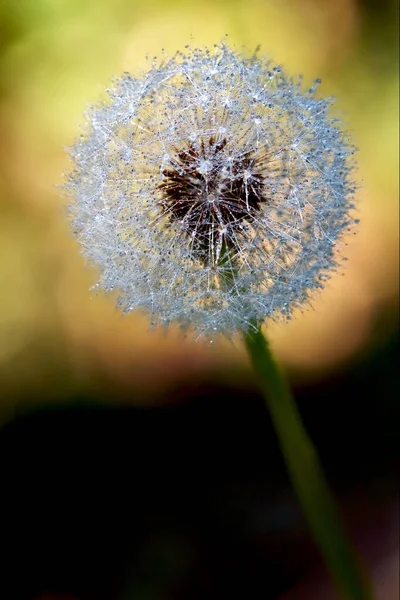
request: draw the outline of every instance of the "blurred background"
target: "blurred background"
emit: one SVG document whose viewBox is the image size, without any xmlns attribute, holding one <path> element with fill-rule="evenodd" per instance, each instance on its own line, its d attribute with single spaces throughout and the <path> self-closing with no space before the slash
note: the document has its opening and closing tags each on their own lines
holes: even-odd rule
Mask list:
<svg viewBox="0 0 400 600">
<path fill-rule="evenodd" d="M 296 509 L 267 415 L 263 411 L 241 343 L 219 340 L 211 346 L 149 330 L 146 317 L 134 314 L 123 317 L 114 308 L 113 299 L 89 293 L 97 272 L 85 265 L 65 217 L 65 200 L 56 188 L 71 165 L 65 150 L 79 134 L 85 108 L 100 97 L 114 75 L 144 67 L 146 55 L 158 56 L 163 48 L 171 55 L 186 45 L 212 45 L 228 35 L 228 44 L 251 51 L 258 45 L 291 74 L 303 73 L 306 84 L 321 76 L 320 94 L 336 96 L 336 107 L 358 148 L 358 232 L 342 243 L 347 262 L 306 309 L 289 322 L 266 326 L 273 347 L 290 376 L 300 405 L 333 482 L 352 516 L 364 505 L 366 518 L 354 527 L 365 534 L 365 523 L 378 522 L 383 509 L 393 501 L 392 475 L 396 452 L 395 433 L 398 353 L 399 253 L 399 153 L 398 2 L 392 0 L 150 0 L 1 0 L 0 11 L 0 445 L 5 469 L 2 483 L 9 491 L 0 518 L 7 519 L 18 495 L 23 516 L 27 506 L 34 506 L 6 538 L 14 549 L 9 556 L 8 569 L 31 565 L 25 588 L 14 588 L 15 598 L 106 598 L 232 598 L 239 589 L 244 597 L 254 598 L 266 568 L 270 578 L 261 598 L 275 598 L 300 580 L 316 559 L 306 542 Z M 150 465 L 157 478 L 175 461 L 179 465 L 165 484 L 182 499 L 185 477 L 198 489 L 195 464 L 202 471 L 201 503 L 193 491 L 194 515 L 206 501 L 207 491 L 214 490 L 213 517 L 186 515 L 185 541 L 171 530 L 175 503 L 170 497 L 159 529 L 153 522 L 161 507 L 154 503 L 150 528 L 140 533 L 147 565 L 163 563 L 175 584 L 155 571 L 156 590 L 147 588 L 139 576 L 130 577 L 127 545 L 117 565 L 125 567 L 123 576 L 109 558 L 110 582 L 96 589 L 98 557 L 87 567 L 88 581 L 77 575 L 68 583 L 68 569 L 52 579 L 53 564 L 36 579 L 35 543 L 18 559 L 20 546 L 44 534 L 36 515 L 59 522 L 59 504 L 45 502 L 55 491 L 65 513 L 82 485 L 95 507 L 103 495 L 133 475 L 142 456 L 140 491 L 146 488 Z M 203 564 L 186 538 L 195 539 L 204 519 L 212 540 L 217 529 L 219 542 L 205 544 Z M 64 547 L 61 562 L 67 561 L 67 528 L 52 538 L 40 562 L 50 561 L 52 547 Z M 230 589 L 221 573 L 236 571 L 244 562 L 243 590 L 237 582 Z M 240 560 L 226 553 L 226 535 L 240 537 Z M 244 515 L 252 515 L 251 544 L 242 540 Z M 188 572 L 199 592 L 176 592 Z M 369 504 L 364 487 L 378 480 L 381 487 Z M 202 435 L 191 437 L 200 422 L 208 445 L 201 462 Z M 98 477 L 92 487 L 87 484 L 82 460 Z M 219 572 L 206 565 L 222 554 L 226 564 Z M 255 424 L 259 442 L 238 448 L 235 439 L 253 440 Z M 97 539 L 99 522 L 93 516 L 88 539 Z M 192 469 L 184 470 L 181 452 L 192 457 Z M 397 598 L 392 588 L 385 587 L 383 599 Z M 65 470 L 79 473 L 64 486 Z M 89 542 L 76 564 L 94 551 Z M 63 469 L 51 467 L 51 454 L 61 461 Z M 231 448 L 229 461 L 220 455 L 220 447 Z M 393 531 L 393 521 L 372 534 Z M 229 526 L 217 515 L 234 514 Z M 159 463 L 161 447 L 172 452 Z M 305 547 L 309 562 L 298 560 Z M 134 449 L 120 440 L 125 435 L 133 443 Z M 122 492 L 134 501 L 124 484 Z M 266 484 L 266 468 L 273 483 Z M 119 509 L 114 497 L 113 516 Z M 308 587 L 304 598 L 314 597 Z M 292 555 L 288 565 L 282 557 Z"/>
</svg>

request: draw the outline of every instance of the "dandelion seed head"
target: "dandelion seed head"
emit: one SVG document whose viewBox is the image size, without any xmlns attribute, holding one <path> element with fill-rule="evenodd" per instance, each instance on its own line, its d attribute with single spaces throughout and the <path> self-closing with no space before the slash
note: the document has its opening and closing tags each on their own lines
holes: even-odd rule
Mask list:
<svg viewBox="0 0 400 600">
<path fill-rule="evenodd" d="M 85 132 L 71 150 L 74 165 L 64 189 L 69 196 L 73 228 L 89 261 L 100 268 L 99 288 L 118 291 L 118 305 L 126 312 L 140 308 L 149 314 L 153 322 L 165 325 L 178 321 L 184 328 L 193 326 L 201 336 L 212 337 L 217 331 L 228 335 L 248 327 L 250 321 L 261 321 L 268 317 L 290 316 L 293 309 L 305 303 L 314 289 L 321 288 L 338 263 L 336 244 L 344 230 L 351 226 L 355 187 L 352 178 L 354 146 L 329 112 L 332 99 L 317 99 L 318 79 L 308 91 L 304 91 L 301 76 L 296 82 L 265 57 L 244 58 L 221 43 L 212 49 L 189 49 L 166 60 L 152 61 L 150 69 L 137 78 L 127 74 L 115 80 L 107 101 L 88 110 Z"/>
</svg>

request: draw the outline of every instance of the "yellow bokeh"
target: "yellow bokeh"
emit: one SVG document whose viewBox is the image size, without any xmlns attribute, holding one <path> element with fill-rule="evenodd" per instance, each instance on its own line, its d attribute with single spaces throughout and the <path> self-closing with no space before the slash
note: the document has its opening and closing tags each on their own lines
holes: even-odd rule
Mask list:
<svg viewBox="0 0 400 600">
<path fill-rule="evenodd" d="M 337 96 L 337 105 L 358 147 L 358 206 L 360 223 L 357 235 L 343 241 L 343 253 L 348 259 L 310 306 L 289 323 L 268 324 L 272 344 L 283 361 L 307 373 L 326 369 L 349 360 L 368 345 L 380 315 L 393 313 L 398 295 L 398 81 L 396 52 L 387 50 L 383 68 L 377 67 L 375 46 L 369 48 L 359 4 L 353 0 L 280 0 L 240 0 L 197 3 L 185 0 L 149 2 L 130 1 L 10 0 L 3 3 L 2 21 L 5 34 L 0 57 L 1 84 L 0 113 L 1 132 L 0 221 L 0 386 L 11 398 L 27 388 L 47 393 L 52 381 L 60 381 L 61 373 L 69 385 L 95 386 L 98 370 L 128 386 L 153 389 L 184 373 L 238 364 L 245 360 L 236 343 L 217 342 L 211 347 L 148 329 L 145 315 L 120 316 L 114 307 L 112 298 L 92 297 L 88 289 L 95 280 L 95 271 L 84 264 L 77 243 L 72 239 L 65 216 L 65 201 L 55 188 L 70 165 L 64 149 L 79 135 L 85 107 L 100 98 L 114 75 L 146 67 L 146 55 L 172 54 L 186 45 L 212 45 L 228 35 L 228 43 L 251 52 L 258 45 L 292 74 L 303 72 L 306 83 L 322 76 L 321 94 Z M 396 326 L 394 317 L 381 335 L 388 335 Z"/>
</svg>

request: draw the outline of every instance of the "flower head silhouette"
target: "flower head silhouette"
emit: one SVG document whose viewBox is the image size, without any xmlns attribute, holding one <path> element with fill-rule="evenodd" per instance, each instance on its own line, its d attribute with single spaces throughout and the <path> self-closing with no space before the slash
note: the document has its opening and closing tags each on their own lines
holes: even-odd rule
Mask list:
<svg viewBox="0 0 400 600">
<path fill-rule="evenodd" d="M 126 311 L 138 308 L 145 309 L 156 323 L 180 322 L 184 327 L 193 325 L 200 335 L 211 336 L 214 332 L 233 333 L 269 316 L 290 315 L 293 308 L 304 303 L 313 289 L 321 287 L 338 261 L 334 246 L 341 233 L 352 223 L 354 185 L 351 179 L 353 146 L 328 112 L 333 100 L 315 98 L 318 81 L 306 92 L 300 76 L 295 82 L 264 57 L 243 58 L 222 43 L 211 50 L 190 49 L 162 62 L 154 61 L 150 69 L 137 79 L 125 73 L 108 92 L 109 100 L 89 110 L 85 133 L 71 150 L 74 166 L 65 187 L 72 200 L 70 207 L 74 230 L 91 262 L 100 267 L 100 288 L 119 291 L 119 305 Z"/>
</svg>

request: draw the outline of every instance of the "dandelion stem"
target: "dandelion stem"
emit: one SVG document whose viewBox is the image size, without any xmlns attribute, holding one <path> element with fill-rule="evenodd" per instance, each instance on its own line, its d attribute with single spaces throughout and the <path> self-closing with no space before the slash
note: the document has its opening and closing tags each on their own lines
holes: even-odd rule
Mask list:
<svg viewBox="0 0 400 600">
<path fill-rule="evenodd" d="M 372 588 L 345 533 L 338 510 L 332 497 L 322 471 L 316 451 L 305 429 L 299 412 L 292 395 L 287 381 L 271 353 L 268 342 L 261 331 L 261 327 L 256 326 L 247 332 L 245 342 L 253 365 L 259 377 L 262 388 L 265 393 L 265 401 L 270 413 L 292 483 L 308 525 L 340 593 L 348 600 L 373 600 Z"/>
</svg>

